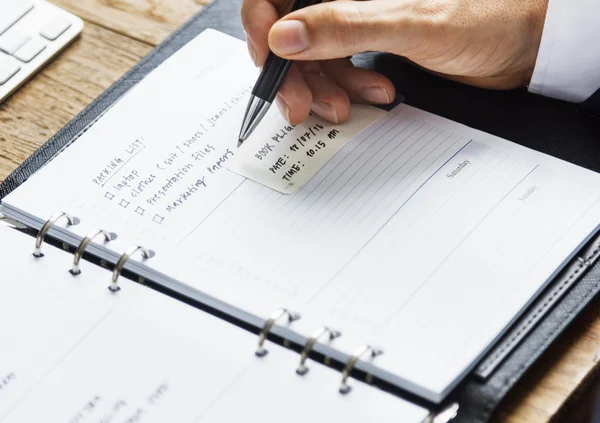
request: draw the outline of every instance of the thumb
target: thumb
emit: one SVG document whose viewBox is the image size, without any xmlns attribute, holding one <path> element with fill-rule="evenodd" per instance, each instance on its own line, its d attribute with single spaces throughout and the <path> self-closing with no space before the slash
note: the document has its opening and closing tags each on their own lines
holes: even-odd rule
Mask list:
<svg viewBox="0 0 600 423">
<path fill-rule="evenodd" d="M 399 44 L 398 28 L 402 28 L 404 33 L 402 18 L 393 7 L 393 2 L 372 0 L 370 1 L 336 1 L 318 4 L 290 13 L 274 24 L 269 33 L 269 46 L 274 53 L 284 58 L 296 60 L 322 60 L 346 57 L 364 51 L 380 51 L 397 52 L 403 48 Z"/>
</svg>

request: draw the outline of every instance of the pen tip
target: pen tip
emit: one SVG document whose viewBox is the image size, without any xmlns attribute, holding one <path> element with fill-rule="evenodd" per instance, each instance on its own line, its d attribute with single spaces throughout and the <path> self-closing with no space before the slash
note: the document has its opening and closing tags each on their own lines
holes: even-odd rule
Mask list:
<svg viewBox="0 0 600 423">
<path fill-rule="evenodd" d="M 239 138 L 241 139 L 238 139 L 237 146 L 238 149 L 243 143 L 243 139 Z"/>
</svg>

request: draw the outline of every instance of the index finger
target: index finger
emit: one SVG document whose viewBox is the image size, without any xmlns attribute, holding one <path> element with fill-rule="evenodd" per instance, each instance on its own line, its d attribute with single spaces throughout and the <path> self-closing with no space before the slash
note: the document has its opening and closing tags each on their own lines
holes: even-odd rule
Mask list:
<svg viewBox="0 0 600 423">
<path fill-rule="evenodd" d="M 289 4 L 288 0 L 244 0 L 242 5 L 241 12 L 242 23 L 247 34 L 248 41 L 254 50 L 255 54 L 255 63 L 258 67 L 263 65 L 270 51 L 268 43 L 268 36 L 270 29 L 273 25 L 284 13 Z"/>
</svg>

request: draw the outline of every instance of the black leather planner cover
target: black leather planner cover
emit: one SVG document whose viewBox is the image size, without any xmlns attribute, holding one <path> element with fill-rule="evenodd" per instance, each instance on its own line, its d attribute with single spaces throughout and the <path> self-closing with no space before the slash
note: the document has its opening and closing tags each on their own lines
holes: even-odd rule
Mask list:
<svg viewBox="0 0 600 423">
<path fill-rule="evenodd" d="M 414 67 L 394 56 L 378 53 L 369 53 L 355 58 L 359 65 L 372 68 L 389 76 L 409 104 L 593 170 L 600 171 L 600 119 L 582 112 L 572 105 L 532 95 L 523 90 L 504 92 L 487 91 L 440 79 Z M 600 265 L 596 263 L 599 253 L 598 245 L 592 241 L 587 249 L 577 254 L 580 258 L 574 261 L 548 289 L 555 290 L 531 307 L 538 307 L 529 315 L 531 320 L 523 322 L 528 328 L 527 335 L 516 340 L 514 332 L 503 341 L 514 344 L 508 353 L 501 348 L 489 354 L 505 353 L 492 372 L 484 379 L 475 375 L 466 379 L 449 400 L 459 401 L 460 407 L 456 422 L 486 422 L 502 399 L 542 353 L 572 322 L 600 290 Z M 126 92 L 173 53 L 206 28 L 213 28 L 240 38 L 245 38 L 239 16 L 241 0 L 215 0 L 173 34 L 116 83 L 107 90 L 11 174 L 0 187 L 0 199 L 16 188 L 49 160 L 74 141 Z M 200 56 L 197 60 L 211 60 Z"/>
</svg>

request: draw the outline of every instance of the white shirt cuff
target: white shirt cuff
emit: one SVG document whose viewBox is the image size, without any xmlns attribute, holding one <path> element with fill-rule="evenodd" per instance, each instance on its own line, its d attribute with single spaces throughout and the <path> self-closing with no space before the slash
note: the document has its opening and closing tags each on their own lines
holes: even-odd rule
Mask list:
<svg viewBox="0 0 600 423">
<path fill-rule="evenodd" d="M 600 88 L 600 0 L 549 0 L 549 4 L 541 44 L 533 74 L 528 91 L 546 96 L 577 103 L 584 101 Z"/>
</svg>

